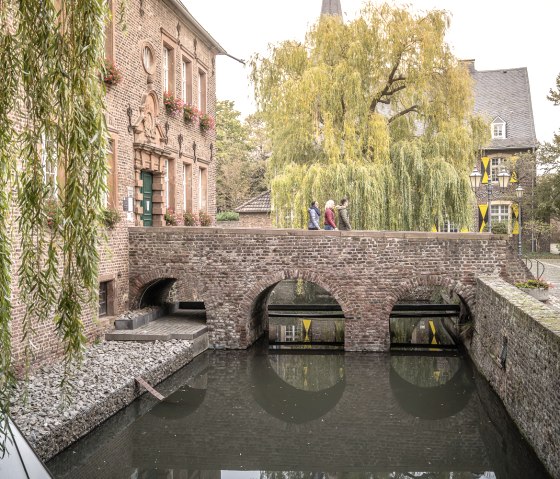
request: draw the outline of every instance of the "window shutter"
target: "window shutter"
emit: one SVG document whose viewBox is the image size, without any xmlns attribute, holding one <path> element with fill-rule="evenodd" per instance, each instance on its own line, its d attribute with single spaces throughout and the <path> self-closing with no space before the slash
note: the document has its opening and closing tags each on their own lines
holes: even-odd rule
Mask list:
<svg viewBox="0 0 560 479">
<path fill-rule="evenodd" d="M 488 157 L 482 157 L 481 162 L 481 168 L 482 178 L 481 183 L 483 184 L 487 184 L 490 172 L 490 158 Z"/>
<path fill-rule="evenodd" d="M 479 206 L 478 204 L 479 210 L 479 232 L 483 232 L 483 231 L 487 224 L 488 220 L 488 205 L 486 204 L 480 204 Z"/>
<path fill-rule="evenodd" d="M 519 234 L 519 209 L 518 204 L 514 203 L 513 202 L 511 206 L 512 216 L 512 223 L 513 221 L 512 228 L 512 234 Z"/>
</svg>

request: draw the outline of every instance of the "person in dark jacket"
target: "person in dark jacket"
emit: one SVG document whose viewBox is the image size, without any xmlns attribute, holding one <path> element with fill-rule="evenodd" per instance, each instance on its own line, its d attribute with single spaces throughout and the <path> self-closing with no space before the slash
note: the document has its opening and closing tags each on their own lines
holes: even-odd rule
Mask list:
<svg viewBox="0 0 560 479">
<path fill-rule="evenodd" d="M 325 210 L 324 227 L 325 230 L 337 230 L 335 219 L 335 215 L 334 210 L 335 204 L 333 200 L 328 200 L 325 206 Z"/>
<path fill-rule="evenodd" d="M 338 212 L 339 222 L 339 230 L 350 230 L 352 229 L 349 221 L 349 217 L 347 208 L 349 203 L 347 198 L 343 198 L 339 206 L 337 206 Z"/>
<path fill-rule="evenodd" d="M 319 224 L 321 213 L 317 201 L 313 201 L 308 211 L 309 215 L 308 230 L 319 230 L 320 226 Z"/>
</svg>

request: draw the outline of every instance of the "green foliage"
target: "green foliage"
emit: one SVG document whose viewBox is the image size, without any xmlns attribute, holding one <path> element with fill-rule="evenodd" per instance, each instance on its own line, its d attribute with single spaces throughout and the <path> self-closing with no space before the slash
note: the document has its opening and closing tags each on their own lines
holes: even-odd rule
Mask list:
<svg viewBox="0 0 560 479">
<path fill-rule="evenodd" d="M 493 222 L 492 225 L 492 233 L 497 234 L 507 234 L 509 233 L 508 228 L 508 223 L 506 222 Z"/>
<path fill-rule="evenodd" d="M 533 279 L 531 279 L 525 282 L 515 283 L 515 286 L 519 288 L 530 289 L 549 289 L 550 285 L 546 282 L 541 280 Z"/>
<path fill-rule="evenodd" d="M 104 209 L 102 213 L 103 217 L 102 216 L 102 221 L 105 227 L 109 229 L 113 229 L 120 221 L 121 217 L 119 212 L 114 209 Z"/>
<path fill-rule="evenodd" d="M 218 101 L 217 106 L 216 124 L 217 175 L 217 206 L 219 211 L 226 211 L 235 208 L 251 197 L 267 189 L 266 179 L 267 137 L 265 125 L 257 115 L 251 115 L 243 123 L 240 119 L 240 113 L 236 111 L 232 101 Z"/>
<path fill-rule="evenodd" d="M 329 198 L 350 197 L 353 207 L 353 223 L 359 229 L 412 229 L 429 230 L 436 221 L 443 222 L 444 217 L 459 225 L 467 225 L 470 219 L 468 176 L 480 147 L 488 140 L 488 126 L 482 119 L 472 116 L 472 87 L 469 73 L 453 56 L 444 40 L 448 19 L 444 12 L 432 11 L 417 17 L 406 8 L 368 4 L 358 19 L 346 24 L 326 15 L 312 28 L 303 44 L 287 41 L 273 48 L 268 58 L 256 57 L 252 58 L 252 78 L 259 107 L 268 126 L 274 147 L 270 161 L 272 200 L 279 226 L 305 227 L 307 204 L 315 198 L 323 204 Z"/>
<path fill-rule="evenodd" d="M 61 12 L 55 10 L 55 2 L 41 0 L 9 1 L 0 2 L 0 60 L 3 72 L 3 92 L 0 99 L 0 409 L 9 413 L 9 387 L 13 380 L 12 352 L 10 332 L 11 309 L 10 288 L 12 280 L 11 255 L 20 252 L 19 295 L 24 304 L 23 339 L 26 345 L 26 357 L 30 358 L 30 346 L 35 322 L 52 318 L 68 362 L 80 359 L 85 341 L 82 319 L 86 306 L 96 304 L 98 284 L 98 228 L 102 220 L 102 206 L 105 193 L 107 135 L 104 114 L 104 85 L 98 79 L 104 65 L 104 24 L 108 17 L 106 2 L 99 0 L 61 0 Z M 16 133 L 10 115 L 25 115 L 25 128 Z M 45 181 L 45 171 L 57 171 L 63 179 L 55 190 L 53 181 Z M 12 227 L 17 227 L 21 236 L 20 246 L 10 242 Z M 14 202 L 19 214 L 16 225 L 10 207 Z M 50 216 L 53 198 L 57 199 L 55 216 Z M 0 424 L 0 435 L 6 430 Z M 48 228 L 49 221 L 56 228 Z"/>
<path fill-rule="evenodd" d="M 239 221 L 239 213 L 238 213 L 234 211 L 226 211 L 218 213 L 217 212 L 216 219 L 218 221 Z"/>
</svg>

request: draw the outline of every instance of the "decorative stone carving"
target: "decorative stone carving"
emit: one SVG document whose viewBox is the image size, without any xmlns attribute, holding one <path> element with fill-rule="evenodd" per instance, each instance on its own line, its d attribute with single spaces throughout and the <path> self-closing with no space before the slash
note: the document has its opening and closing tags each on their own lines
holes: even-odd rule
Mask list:
<svg viewBox="0 0 560 479">
<path fill-rule="evenodd" d="M 152 90 L 143 95 L 139 112 L 139 116 L 133 125 L 134 139 L 135 146 L 146 145 L 160 149 L 163 154 L 167 138 L 158 120 L 159 114 L 159 108 L 157 94 Z"/>
</svg>

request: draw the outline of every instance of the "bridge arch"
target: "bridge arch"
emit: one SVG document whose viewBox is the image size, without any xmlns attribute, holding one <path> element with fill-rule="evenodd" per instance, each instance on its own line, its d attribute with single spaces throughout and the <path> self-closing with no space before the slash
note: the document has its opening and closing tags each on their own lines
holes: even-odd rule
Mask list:
<svg viewBox="0 0 560 479">
<path fill-rule="evenodd" d="M 398 301 L 402 300 L 409 293 L 420 287 L 442 287 L 451 293 L 455 293 L 464 303 L 470 311 L 474 311 L 475 301 L 475 289 L 473 285 L 467 285 L 453 278 L 443 275 L 420 275 L 402 281 L 393 287 L 389 294 L 391 302 L 390 312 Z"/>
<path fill-rule="evenodd" d="M 142 307 L 148 295 L 149 295 L 161 304 L 169 300 L 173 302 L 180 300 L 193 301 L 203 301 L 206 305 L 205 290 L 201 283 L 200 278 L 179 268 L 154 268 L 131 279 L 129 295 L 130 299 L 130 309 L 136 309 Z M 173 298 L 171 293 L 175 289 L 177 298 Z"/>
<path fill-rule="evenodd" d="M 339 304 L 345 317 L 345 322 L 353 319 L 356 315 L 355 305 L 350 300 L 350 296 L 337 281 L 335 277 L 328 277 L 310 270 L 292 269 L 287 269 L 275 272 L 260 279 L 245 293 L 239 304 L 239 309 L 241 318 L 240 331 L 240 340 L 248 346 L 258 339 L 263 333 L 267 325 L 267 302 L 272 291 L 281 281 L 301 279 L 316 284 L 328 292 Z"/>
</svg>

